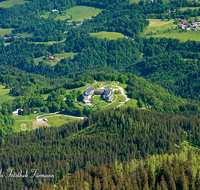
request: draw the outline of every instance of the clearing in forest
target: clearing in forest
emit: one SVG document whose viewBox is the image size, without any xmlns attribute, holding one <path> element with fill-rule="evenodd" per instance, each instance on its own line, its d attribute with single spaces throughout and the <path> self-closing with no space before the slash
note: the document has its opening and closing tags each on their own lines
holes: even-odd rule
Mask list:
<svg viewBox="0 0 200 190">
<path fill-rule="evenodd" d="M 9 94 L 10 89 L 5 89 L 5 86 L 1 85 L 0 86 L 0 102 L 11 99 L 15 98 L 14 97 L 10 95 Z"/>
<path fill-rule="evenodd" d="M 124 38 L 124 35 L 120 33 L 114 32 L 107 32 L 103 31 L 101 32 L 95 33 L 91 33 L 89 34 L 93 37 L 102 38 L 106 38 L 110 40 L 115 40 L 119 38 Z"/>
<path fill-rule="evenodd" d="M 57 19 L 64 20 L 68 18 L 68 16 L 71 18 L 70 22 L 71 21 L 77 21 L 92 18 L 90 17 L 95 16 L 101 12 L 102 10 L 97 8 L 84 6 L 75 6 L 75 7 L 68 9 L 65 13 L 67 16 L 59 16 L 55 18 Z"/>
<path fill-rule="evenodd" d="M 11 7 L 17 4 L 23 4 L 27 2 L 28 2 L 30 1 L 18 0 L 7 0 L 9 1 L 4 1 L 0 2 L 0 7 L 7 8 Z"/>
</svg>

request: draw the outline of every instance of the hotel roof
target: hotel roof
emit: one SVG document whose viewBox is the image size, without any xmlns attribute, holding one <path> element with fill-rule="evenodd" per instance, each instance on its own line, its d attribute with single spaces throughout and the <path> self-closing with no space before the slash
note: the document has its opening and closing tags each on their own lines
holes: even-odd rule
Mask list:
<svg viewBox="0 0 200 190">
<path fill-rule="evenodd" d="M 86 95 L 90 95 L 90 93 L 93 89 L 94 91 L 94 87 L 91 87 L 87 89 L 84 94 Z"/>
</svg>

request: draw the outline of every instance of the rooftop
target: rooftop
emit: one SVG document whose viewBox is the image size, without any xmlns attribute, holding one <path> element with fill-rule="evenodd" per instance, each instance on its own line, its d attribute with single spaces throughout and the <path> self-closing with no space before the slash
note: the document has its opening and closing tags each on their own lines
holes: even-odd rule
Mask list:
<svg viewBox="0 0 200 190">
<path fill-rule="evenodd" d="M 110 93 L 110 89 L 108 88 L 107 87 L 104 91 L 104 95 L 109 95 Z"/>
<path fill-rule="evenodd" d="M 94 87 L 91 87 L 87 89 L 84 94 L 86 95 L 90 95 L 90 93 L 93 89 L 94 91 Z"/>
</svg>

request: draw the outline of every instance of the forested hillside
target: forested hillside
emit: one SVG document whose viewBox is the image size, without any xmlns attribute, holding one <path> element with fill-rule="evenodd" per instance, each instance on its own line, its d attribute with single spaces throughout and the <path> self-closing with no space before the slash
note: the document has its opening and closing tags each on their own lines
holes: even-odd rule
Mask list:
<svg viewBox="0 0 200 190">
<path fill-rule="evenodd" d="M 176 115 L 170 115 L 158 113 L 154 111 L 146 111 L 129 108 L 127 109 L 120 109 L 97 112 L 90 116 L 85 120 L 80 123 L 70 123 L 57 128 L 42 128 L 26 134 L 20 133 L 13 136 L 9 135 L 1 139 L 1 151 L 0 153 L 2 158 L 1 163 L 1 167 L 5 174 L 7 168 L 14 167 L 16 171 L 37 168 L 39 173 L 52 174 L 56 175 L 53 179 L 46 178 L 46 182 L 56 182 L 63 177 L 80 169 L 90 168 L 90 164 L 95 165 L 113 163 L 116 159 L 121 162 L 130 160 L 134 158 L 138 159 L 147 157 L 154 154 L 158 154 L 171 153 L 179 150 L 175 146 L 181 147 L 181 143 L 187 139 L 194 144 L 199 145 L 199 139 L 197 138 L 199 133 L 199 118 L 192 116 L 187 118 Z M 38 178 L 34 179 L 18 180 L 11 178 L 1 178 L 0 185 L 3 190 L 8 182 L 11 189 L 19 189 L 23 184 L 29 187 L 39 187 L 40 182 Z M 190 138 L 186 135 L 190 133 Z M 13 149 L 16 153 L 13 155 Z"/>
<path fill-rule="evenodd" d="M 120 163 L 116 161 L 112 164 L 104 165 L 102 164 L 97 167 L 91 166 L 85 171 L 81 170 L 72 175 L 71 181 L 66 178 L 60 180 L 54 187 L 50 184 L 44 184 L 38 189 L 43 190 L 47 189 L 52 190 L 56 188 L 61 189 L 103 189 L 126 189 L 131 190 L 154 189 L 158 190 L 163 189 L 163 190 L 172 189 L 182 190 L 183 189 L 192 189 L 194 190 L 199 189 L 199 182 L 200 178 L 199 169 L 199 152 L 193 151 L 184 152 L 182 151 L 179 155 L 175 154 L 176 155 L 153 156 L 145 160 L 133 160 L 129 161 L 124 164 Z"/>
</svg>

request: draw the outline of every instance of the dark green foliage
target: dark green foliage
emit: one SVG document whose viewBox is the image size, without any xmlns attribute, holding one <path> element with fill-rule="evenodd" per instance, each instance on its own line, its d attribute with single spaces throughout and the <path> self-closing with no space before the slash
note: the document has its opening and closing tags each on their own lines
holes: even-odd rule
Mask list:
<svg viewBox="0 0 200 190">
<path fill-rule="evenodd" d="M 110 159 L 113 163 L 115 159 L 122 161 L 129 160 L 135 157 L 136 158 L 146 157 L 153 154 L 162 154 L 166 152 L 172 152 L 176 151 L 174 145 L 182 142 L 187 139 L 186 134 L 183 129 L 188 129 L 188 122 L 193 122 L 197 127 L 199 120 L 194 117 L 189 118 L 166 115 L 167 114 L 159 114 L 153 111 L 145 111 L 129 108 L 127 109 L 118 109 L 114 111 L 109 110 L 102 112 L 97 112 L 80 123 L 71 123 L 64 125 L 59 128 L 41 128 L 26 134 L 20 133 L 13 136 L 8 136 L 3 138 L 5 142 L 2 146 L 0 154 L 1 160 L 1 166 L 4 172 L 9 167 L 14 167 L 16 171 L 28 169 L 37 168 L 39 173 L 43 172 L 55 174 L 55 171 L 58 170 L 65 175 L 69 172 L 74 172 L 82 168 L 88 167 L 86 163 L 90 162 L 91 164 L 96 165 L 101 163 L 108 164 Z M 155 184 L 155 178 L 148 178 L 148 176 L 143 169 L 140 171 L 141 185 L 142 188 L 151 179 L 151 184 Z M 30 187 L 34 187 L 38 182 L 35 180 L 28 179 L 24 184 Z M 164 175 L 166 183 L 170 183 L 170 171 L 168 178 L 168 173 Z M 54 178 L 54 182 L 58 181 L 61 177 L 60 175 Z M 2 182 L 8 181 L 13 179 L 2 179 Z M 11 154 L 15 149 L 15 155 Z M 69 163 L 70 168 L 67 167 L 67 163 Z M 45 179 L 49 182 L 49 179 Z M 16 188 L 18 186 L 12 186 Z"/>
</svg>

